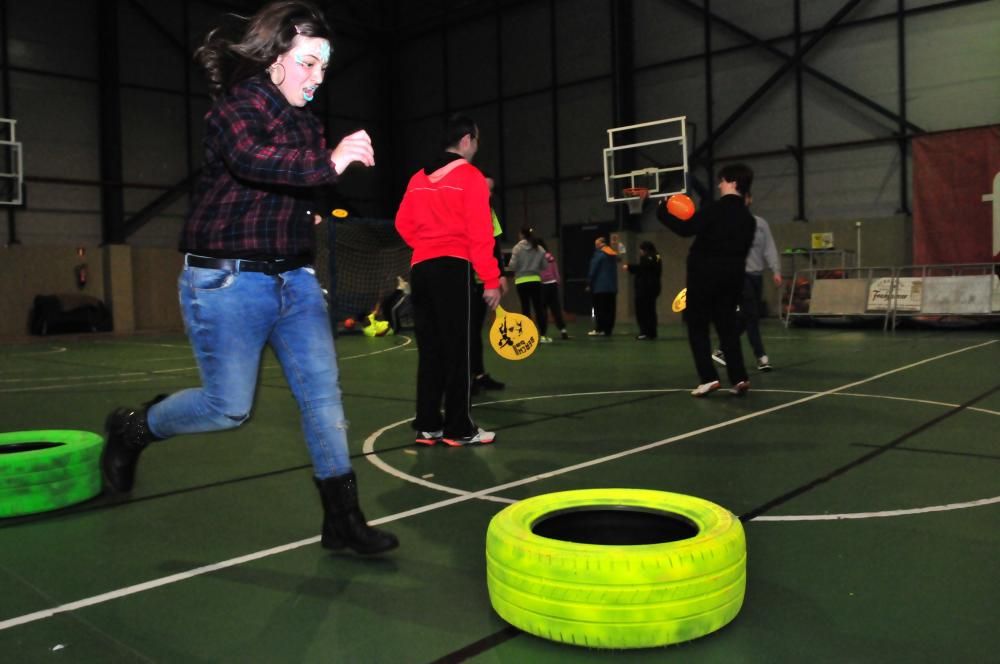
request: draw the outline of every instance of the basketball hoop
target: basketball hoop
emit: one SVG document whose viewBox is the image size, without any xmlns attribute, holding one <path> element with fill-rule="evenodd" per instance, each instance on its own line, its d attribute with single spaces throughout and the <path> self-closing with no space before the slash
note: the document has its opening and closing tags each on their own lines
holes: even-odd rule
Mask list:
<svg viewBox="0 0 1000 664">
<path fill-rule="evenodd" d="M 640 214 L 642 210 L 644 201 L 648 196 L 650 190 L 646 187 L 630 187 L 623 189 L 623 194 L 627 197 L 626 201 L 630 214 Z"/>
</svg>

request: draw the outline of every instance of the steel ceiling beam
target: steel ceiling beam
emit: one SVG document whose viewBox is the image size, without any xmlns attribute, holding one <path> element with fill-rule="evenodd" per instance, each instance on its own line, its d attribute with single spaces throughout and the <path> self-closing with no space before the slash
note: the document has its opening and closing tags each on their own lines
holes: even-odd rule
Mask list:
<svg viewBox="0 0 1000 664">
<path fill-rule="evenodd" d="M 809 40 L 792 54 L 785 63 L 781 66 L 725 120 L 692 152 L 690 157 L 692 161 L 697 161 L 702 153 L 711 147 L 716 141 L 721 136 L 738 121 L 741 116 L 755 104 L 786 74 L 800 63 L 806 54 L 811 50 L 837 26 L 862 0 L 848 0 Z"/>
<path fill-rule="evenodd" d="M 121 244 L 125 242 L 124 213 L 124 196 L 121 184 L 123 169 L 122 131 L 121 116 L 119 27 L 117 3 L 99 2 L 93 26 L 102 36 L 97 45 L 98 73 L 99 168 L 101 176 L 101 202 L 102 244 Z"/>
<path fill-rule="evenodd" d="M 139 15 L 179 52 L 184 60 L 188 60 L 190 55 L 187 51 L 185 44 L 179 39 L 151 13 L 142 5 L 136 0 L 129 0 L 129 4 L 134 11 Z"/>
<path fill-rule="evenodd" d="M 122 241 L 124 241 L 152 220 L 182 196 L 189 192 L 202 171 L 201 167 L 158 196 L 124 222 L 123 226 Z"/>
<path fill-rule="evenodd" d="M 801 70 L 854 100 L 916 133 L 925 133 L 922 128 L 902 118 L 898 114 L 842 83 L 802 62 Z M 773 45 L 736 24 L 723 18 L 716 14 L 707 12 L 713 22 L 726 28 L 772 54 L 789 62 L 793 56 Z M 705 13 L 703 9 L 691 0 L 670 0 L 699 14 Z"/>
</svg>

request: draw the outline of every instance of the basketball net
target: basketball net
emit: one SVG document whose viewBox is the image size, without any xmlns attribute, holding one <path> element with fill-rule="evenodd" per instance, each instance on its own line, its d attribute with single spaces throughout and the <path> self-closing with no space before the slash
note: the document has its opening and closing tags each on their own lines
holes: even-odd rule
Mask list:
<svg viewBox="0 0 1000 664">
<path fill-rule="evenodd" d="M 649 189 L 645 187 L 630 187 L 623 190 L 624 195 L 628 197 L 626 200 L 630 214 L 634 215 L 641 214 L 644 202 L 648 195 Z"/>
</svg>

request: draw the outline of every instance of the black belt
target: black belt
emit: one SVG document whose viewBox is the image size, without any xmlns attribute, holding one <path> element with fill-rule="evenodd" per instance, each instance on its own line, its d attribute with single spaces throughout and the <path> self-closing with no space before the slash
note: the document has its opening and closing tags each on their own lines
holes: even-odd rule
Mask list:
<svg viewBox="0 0 1000 664">
<path fill-rule="evenodd" d="M 268 261 L 259 261 L 239 259 L 216 258 L 187 254 L 185 260 L 186 265 L 195 267 L 226 270 L 237 272 L 241 271 L 258 272 L 273 276 L 309 265 L 311 261 L 305 257 L 299 257 L 288 259 Z"/>
</svg>

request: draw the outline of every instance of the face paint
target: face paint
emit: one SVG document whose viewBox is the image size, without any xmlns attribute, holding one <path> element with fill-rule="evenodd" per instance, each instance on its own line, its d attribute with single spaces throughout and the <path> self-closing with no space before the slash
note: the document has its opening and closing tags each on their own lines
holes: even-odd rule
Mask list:
<svg viewBox="0 0 1000 664">
<path fill-rule="evenodd" d="M 297 52 L 293 54 L 294 61 L 300 66 L 308 68 L 308 64 L 306 59 L 303 54 Z M 314 100 L 314 89 L 308 88 L 303 90 L 303 97 L 307 103 Z M 306 54 L 314 57 L 316 56 L 312 54 Z"/>
<path fill-rule="evenodd" d="M 322 42 L 319 46 L 320 48 L 320 52 L 318 56 L 324 65 L 328 64 L 332 51 L 329 41 L 321 38 L 309 38 L 312 39 L 316 39 Z M 297 35 L 302 35 L 302 31 L 300 27 L 296 25 L 295 28 Z"/>
<path fill-rule="evenodd" d="M 289 102 L 295 106 L 302 106 L 314 100 L 316 90 L 323 81 L 326 66 L 330 59 L 331 48 L 328 40 L 298 35 L 294 39 L 292 48 L 278 58 L 277 62 L 282 63 L 286 69 L 286 76 L 278 86 Z"/>
<path fill-rule="evenodd" d="M 331 48 L 328 40 L 317 38 L 309 38 L 307 43 L 304 39 L 297 47 L 292 50 L 291 54 L 296 62 L 300 64 L 306 64 L 305 57 L 310 56 L 316 59 L 325 67 L 329 62 L 331 53 Z"/>
</svg>

